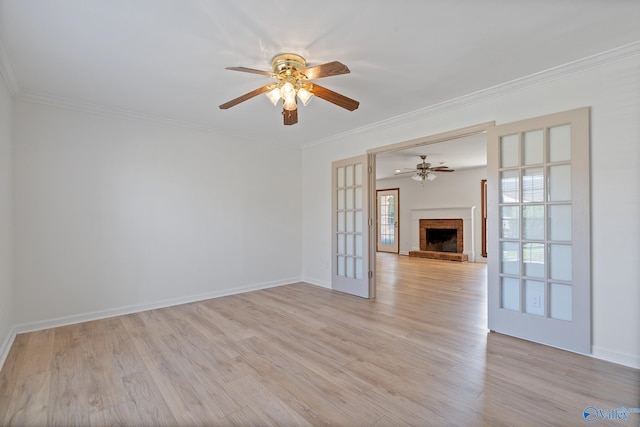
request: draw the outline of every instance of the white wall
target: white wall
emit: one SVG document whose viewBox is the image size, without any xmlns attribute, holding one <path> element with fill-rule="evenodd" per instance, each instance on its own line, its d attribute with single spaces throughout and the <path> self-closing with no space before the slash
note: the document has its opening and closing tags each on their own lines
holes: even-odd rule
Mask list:
<svg viewBox="0 0 640 427">
<path fill-rule="evenodd" d="M 101 116 L 17 100 L 14 115 L 14 273 L 17 322 L 21 330 L 112 314 L 297 281 L 301 274 L 301 199 L 299 151 L 243 143 L 209 133 Z M 265 165 L 255 170 L 246 167 Z"/>
<path fill-rule="evenodd" d="M 440 173 L 436 180 L 426 182 L 422 184 L 413 180 L 409 177 L 394 179 L 379 180 L 376 184 L 378 189 L 399 188 L 400 213 L 399 222 L 400 253 L 406 255 L 411 248 L 412 236 L 419 232 L 412 228 L 411 209 L 427 208 L 476 207 L 474 218 L 475 229 L 474 234 L 474 250 L 477 262 L 486 262 L 485 258 L 481 257 L 481 180 L 486 178 L 486 168 L 475 168 L 466 170 L 460 170 L 453 173 Z"/>
<path fill-rule="evenodd" d="M 559 75 L 558 71 L 537 76 L 535 85 L 510 85 L 468 98 L 468 103 L 457 101 L 433 110 L 428 110 L 410 120 L 403 118 L 396 126 L 392 120 L 385 125 L 346 135 L 328 142 L 305 147 L 302 158 L 303 212 L 303 276 L 314 283 L 328 285 L 330 281 L 330 166 L 332 161 L 365 153 L 366 149 L 383 146 L 494 120 L 499 124 L 585 106 L 592 106 L 591 166 L 592 190 L 592 258 L 593 354 L 598 357 L 640 368 L 640 336 L 637 332 L 640 321 L 638 306 L 640 299 L 640 265 L 637 261 L 640 245 L 640 193 L 636 188 L 640 178 L 640 77 L 640 56 L 573 70 L 565 75 Z"/>
<path fill-rule="evenodd" d="M 11 228 L 12 206 L 12 165 L 11 161 L 12 143 L 12 99 L 4 81 L 0 75 L 0 367 L 1 367 L 10 342 L 10 336 L 14 323 L 13 300 L 12 257 L 12 237 Z"/>
</svg>

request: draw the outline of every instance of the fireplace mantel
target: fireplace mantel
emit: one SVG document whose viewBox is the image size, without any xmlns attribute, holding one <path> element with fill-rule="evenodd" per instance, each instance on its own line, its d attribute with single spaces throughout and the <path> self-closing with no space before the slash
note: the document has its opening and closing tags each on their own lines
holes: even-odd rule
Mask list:
<svg viewBox="0 0 640 427">
<path fill-rule="evenodd" d="M 475 262 L 475 226 L 474 213 L 477 206 L 469 207 L 430 208 L 421 208 L 411 209 L 411 250 L 416 251 L 420 251 L 420 246 L 419 223 L 420 219 L 443 219 L 458 218 L 463 220 L 463 231 L 464 243 L 463 254 L 466 254 L 470 262 Z"/>
</svg>

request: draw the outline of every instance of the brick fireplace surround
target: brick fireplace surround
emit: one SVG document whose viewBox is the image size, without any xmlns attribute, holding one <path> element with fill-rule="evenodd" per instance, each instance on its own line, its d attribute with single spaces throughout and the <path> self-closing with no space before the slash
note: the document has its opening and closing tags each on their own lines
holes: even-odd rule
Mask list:
<svg viewBox="0 0 640 427">
<path fill-rule="evenodd" d="M 468 255 L 463 254 L 464 244 L 463 223 L 463 219 L 459 218 L 446 218 L 441 219 L 419 219 L 419 239 L 420 251 L 410 251 L 408 256 L 425 258 L 446 260 L 463 262 L 468 261 Z M 456 239 L 457 247 L 456 253 L 448 252 L 427 251 L 426 228 L 437 229 L 457 229 L 457 234 Z"/>
</svg>

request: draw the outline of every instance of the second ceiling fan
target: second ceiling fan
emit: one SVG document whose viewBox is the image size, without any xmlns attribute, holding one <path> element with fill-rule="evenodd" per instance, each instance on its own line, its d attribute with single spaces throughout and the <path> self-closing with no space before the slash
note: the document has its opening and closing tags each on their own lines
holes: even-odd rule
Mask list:
<svg viewBox="0 0 640 427">
<path fill-rule="evenodd" d="M 417 164 L 415 169 L 411 169 L 405 172 L 397 172 L 393 175 L 413 174 L 412 179 L 419 181 L 423 183 L 427 180 L 431 181 L 437 178 L 436 172 L 454 172 L 455 170 L 443 165 L 432 167 L 431 163 L 426 162 L 427 155 L 420 155 L 421 160 L 422 158 L 422 163 Z"/>
<path fill-rule="evenodd" d="M 339 62 L 335 61 L 307 68 L 306 60 L 299 55 L 287 53 L 275 56 L 272 61 L 272 71 L 266 71 L 243 67 L 229 67 L 225 69 L 264 75 L 278 80 L 268 84 L 225 103 L 219 106 L 220 109 L 227 109 L 263 93 L 267 95 L 275 106 L 281 99 L 283 103 L 283 111 L 284 125 L 292 125 L 298 123 L 297 104 L 298 98 L 305 106 L 313 95 L 346 109 L 352 111 L 358 108 L 359 102 L 323 87 L 310 80 L 350 73 L 349 67 Z"/>
</svg>

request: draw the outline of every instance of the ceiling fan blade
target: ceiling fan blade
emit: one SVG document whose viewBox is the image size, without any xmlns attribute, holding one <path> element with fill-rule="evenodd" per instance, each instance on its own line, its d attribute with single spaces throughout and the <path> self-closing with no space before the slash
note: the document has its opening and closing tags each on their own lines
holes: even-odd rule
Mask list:
<svg viewBox="0 0 640 427">
<path fill-rule="evenodd" d="M 282 112 L 284 120 L 284 125 L 293 125 L 297 123 L 298 123 L 298 110 L 287 110 L 283 109 L 283 112 Z"/>
<path fill-rule="evenodd" d="M 226 67 L 225 69 L 234 71 L 238 71 L 256 74 L 265 75 L 271 77 L 275 75 L 272 72 L 255 69 L 244 67 Z"/>
<path fill-rule="evenodd" d="M 256 96 L 261 94 L 265 92 L 271 88 L 271 85 L 266 85 L 262 87 L 231 100 L 219 106 L 220 109 L 227 109 Z"/>
<path fill-rule="evenodd" d="M 303 73 L 309 80 L 326 77 L 350 73 L 349 68 L 345 65 L 337 61 L 331 62 L 307 68 Z"/>
<path fill-rule="evenodd" d="M 310 91 L 315 95 L 325 100 L 350 111 L 353 111 L 358 108 L 359 102 L 333 91 L 332 91 L 314 83 L 312 88 Z"/>
<path fill-rule="evenodd" d="M 413 171 L 400 172 L 394 173 L 394 175 L 411 174 L 419 173 L 418 171 L 412 170 Z"/>
<path fill-rule="evenodd" d="M 455 172 L 455 170 L 451 169 L 432 169 L 433 172 L 439 172 L 437 173 L 444 172 Z"/>
</svg>

